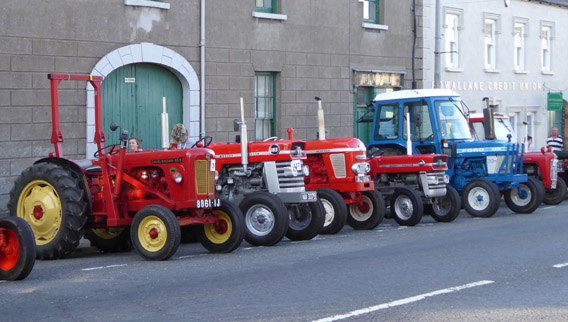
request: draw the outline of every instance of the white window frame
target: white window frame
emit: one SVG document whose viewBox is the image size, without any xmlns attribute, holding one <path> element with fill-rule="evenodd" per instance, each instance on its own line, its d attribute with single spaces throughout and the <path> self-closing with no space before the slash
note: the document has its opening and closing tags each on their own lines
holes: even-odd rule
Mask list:
<svg viewBox="0 0 568 322">
<path fill-rule="evenodd" d="M 509 115 L 509 119 L 512 127 L 513 135 L 512 141 L 519 142 L 518 138 L 517 123 L 520 113 L 518 112 L 510 112 Z"/>
<path fill-rule="evenodd" d="M 446 71 L 461 71 L 460 66 L 460 36 L 463 29 L 463 10 L 454 8 L 445 8 L 444 19 L 444 47 Z M 451 17 L 452 21 L 449 21 Z"/>
<path fill-rule="evenodd" d="M 526 73 L 526 41 L 525 41 L 528 36 L 528 20 L 521 18 L 515 18 L 513 24 L 513 57 L 514 71 L 517 73 Z M 518 33 L 517 28 L 520 28 Z"/>
<path fill-rule="evenodd" d="M 496 26 L 497 22 L 493 19 L 486 18 L 484 22 L 484 56 L 485 70 L 496 70 Z M 489 25 L 489 29 L 487 28 Z"/>
<path fill-rule="evenodd" d="M 533 147 L 534 145 L 535 137 L 534 132 L 535 114 L 534 112 L 528 112 L 526 116 L 527 116 L 527 120 L 526 121 L 528 125 L 527 134 L 527 136 L 531 136 L 533 139 Z"/>
<path fill-rule="evenodd" d="M 541 70 L 543 74 L 552 74 L 552 42 L 554 38 L 553 31 L 554 33 L 554 23 L 542 21 L 540 31 L 541 56 Z M 549 31 L 544 35 L 543 34 L 545 30 Z"/>
</svg>

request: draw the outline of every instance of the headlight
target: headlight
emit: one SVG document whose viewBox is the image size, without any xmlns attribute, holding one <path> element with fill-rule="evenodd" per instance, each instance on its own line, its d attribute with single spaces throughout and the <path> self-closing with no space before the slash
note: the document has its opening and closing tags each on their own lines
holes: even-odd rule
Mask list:
<svg viewBox="0 0 568 322">
<path fill-rule="evenodd" d="M 366 162 L 362 163 L 357 163 L 353 164 L 352 169 L 353 172 L 358 175 L 368 173 L 370 170 L 370 164 Z"/>
<path fill-rule="evenodd" d="M 296 177 L 298 174 L 298 169 L 297 171 L 296 167 L 287 167 L 285 168 L 284 169 L 284 176 L 287 177 Z"/>
<path fill-rule="evenodd" d="M 174 182 L 179 183 L 181 183 L 183 178 L 182 174 L 181 173 L 176 171 L 173 175 Z"/>
<path fill-rule="evenodd" d="M 309 177 L 309 167 L 307 165 L 303 165 L 302 167 L 302 171 L 303 175 L 307 177 L 308 175 Z"/>
<path fill-rule="evenodd" d="M 215 181 L 218 181 L 219 177 L 219 175 L 218 171 L 215 171 L 215 178 L 214 176 Z"/>
</svg>

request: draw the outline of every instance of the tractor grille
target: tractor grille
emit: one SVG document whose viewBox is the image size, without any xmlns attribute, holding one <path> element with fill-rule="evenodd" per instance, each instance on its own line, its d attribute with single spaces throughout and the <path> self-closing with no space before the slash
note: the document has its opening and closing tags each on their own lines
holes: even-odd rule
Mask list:
<svg viewBox="0 0 568 322">
<path fill-rule="evenodd" d="M 445 189 L 446 184 L 445 181 L 445 172 L 429 172 L 431 173 L 427 173 L 428 181 L 428 185 L 430 190 L 441 189 Z"/>
<path fill-rule="evenodd" d="M 345 178 L 346 176 L 345 154 L 341 153 L 339 154 L 331 154 L 330 157 L 331 164 L 336 178 Z"/>
<path fill-rule="evenodd" d="M 287 161 L 283 162 L 276 162 L 275 164 L 276 166 L 280 190 L 283 191 L 290 189 L 294 189 L 296 192 L 298 188 L 304 189 L 304 177 L 302 174 L 301 170 L 298 170 L 296 176 L 291 175 L 291 170 L 293 167 L 291 161 Z"/>
<path fill-rule="evenodd" d="M 208 193 L 207 184 L 208 186 L 208 162 L 205 160 L 199 160 L 195 161 L 195 170 L 196 186 L 196 190 L 198 195 L 204 195 Z"/>
</svg>

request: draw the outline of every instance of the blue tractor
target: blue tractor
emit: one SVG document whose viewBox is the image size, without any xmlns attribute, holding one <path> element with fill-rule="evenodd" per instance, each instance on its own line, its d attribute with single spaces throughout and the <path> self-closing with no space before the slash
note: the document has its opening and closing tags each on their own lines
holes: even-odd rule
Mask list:
<svg viewBox="0 0 568 322">
<path fill-rule="evenodd" d="M 523 148 L 520 144 L 502 141 L 485 141 L 477 142 L 473 139 L 460 97 L 455 91 L 440 89 L 421 89 L 382 93 L 375 96 L 373 128 L 370 142 L 367 146 L 369 153 L 389 155 L 438 153 L 448 155 L 448 169 L 446 173 L 450 179 L 450 185 L 460 192 L 462 197 L 462 205 L 469 214 L 476 217 L 490 217 L 498 210 L 502 193 L 508 207 L 516 213 L 531 213 L 541 204 L 544 194 L 543 184 L 522 173 Z M 433 210 L 425 209 L 428 213 Z"/>
</svg>

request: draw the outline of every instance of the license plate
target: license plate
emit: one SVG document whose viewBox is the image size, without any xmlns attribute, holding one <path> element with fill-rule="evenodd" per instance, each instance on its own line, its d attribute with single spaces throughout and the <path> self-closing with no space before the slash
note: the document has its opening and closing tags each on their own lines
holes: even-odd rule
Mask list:
<svg viewBox="0 0 568 322">
<path fill-rule="evenodd" d="M 311 192 L 307 192 L 302 196 L 303 198 L 303 200 L 309 201 L 316 200 L 317 198 L 317 193 L 314 191 L 309 191 Z"/>
<path fill-rule="evenodd" d="M 217 160 L 213 159 L 211 160 L 210 161 L 210 167 L 209 171 L 214 172 L 216 169 L 216 163 L 215 161 Z"/>
<path fill-rule="evenodd" d="M 196 200 L 196 208 L 210 208 L 219 207 L 221 202 L 220 199 L 206 199 L 204 200 Z"/>
</svg>

